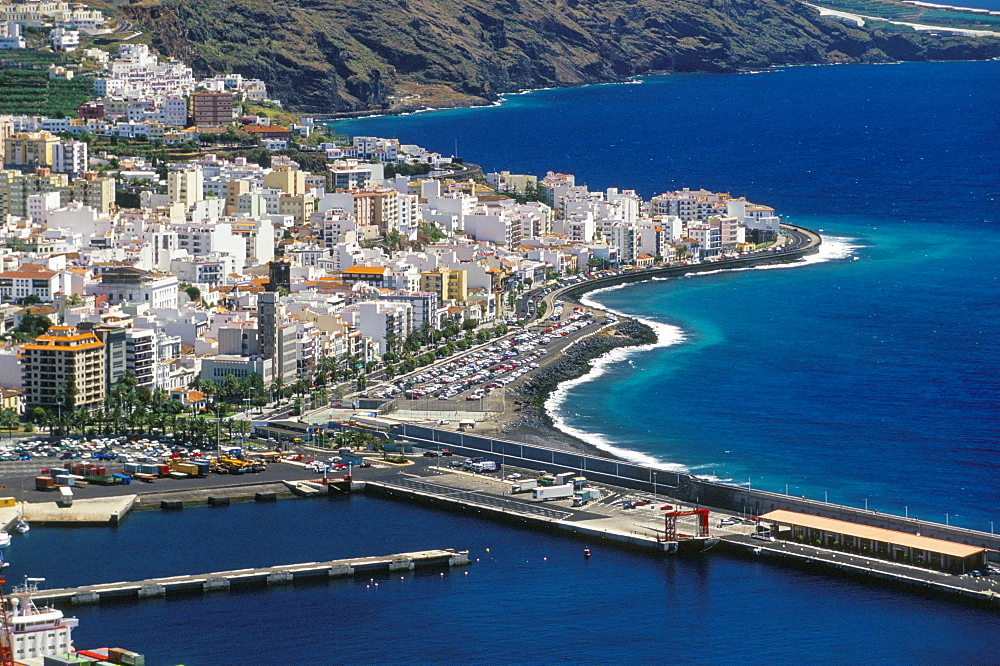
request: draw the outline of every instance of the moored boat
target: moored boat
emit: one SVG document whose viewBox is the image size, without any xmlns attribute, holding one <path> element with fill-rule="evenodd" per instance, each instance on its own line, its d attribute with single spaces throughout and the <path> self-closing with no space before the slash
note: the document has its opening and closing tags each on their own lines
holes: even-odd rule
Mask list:
<svg viewBox="0 0 1000 666">
<path fill-rule="evenodd" d="M 10 630 L 12 657 L 18 661 L 26 659 L 72 653 L 74 649 L 71 632 L 78 624 L 77 617 L 66 618 L 61 610 L 50 607 L 37 608 L 32 598 L 38 589 L 38 583 L 45 579 L 26 577 L 23 585 L 14 588 L 12 592 L 7 598 L 7 607 L 3 609 L 7 616 L 7 624 Z"/>
</svg>

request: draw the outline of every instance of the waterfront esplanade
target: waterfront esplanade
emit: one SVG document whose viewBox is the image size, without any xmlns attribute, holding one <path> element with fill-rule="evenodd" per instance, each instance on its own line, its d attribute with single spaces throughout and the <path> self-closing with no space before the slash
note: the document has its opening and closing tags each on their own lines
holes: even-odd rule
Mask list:
<svg viewBox="0 0 1000 666">
<path fill-rule="evenodd" d="M 880 559 L 956 573 L 963 573 L 985 565 L 987 553 L 985 548 L 839 520 L 783 510 L 775 510 L 759 517 L 762 522 L 772 524 L 771 534 L 777 538 L 832 549 L 861 554 Z"/>
</svg>

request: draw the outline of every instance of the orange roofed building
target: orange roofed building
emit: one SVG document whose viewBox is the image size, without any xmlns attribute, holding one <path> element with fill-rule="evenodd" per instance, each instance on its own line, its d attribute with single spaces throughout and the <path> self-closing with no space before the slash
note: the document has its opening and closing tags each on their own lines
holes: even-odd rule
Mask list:
<svg viewBox="0 0 1000 666">
<path fill-rule="evenodd" d="M 77 331 L 73 326 L 52 326 L 32 343 L 21 347 L 22 375 L 26 406 L 29 410 L 39 406 L 54 409 L 61 405 L 64 409 L 82 408 L 91 409 L 101 405 L 105 396 L 105 346 L 94 333 Z"/>
</svg>

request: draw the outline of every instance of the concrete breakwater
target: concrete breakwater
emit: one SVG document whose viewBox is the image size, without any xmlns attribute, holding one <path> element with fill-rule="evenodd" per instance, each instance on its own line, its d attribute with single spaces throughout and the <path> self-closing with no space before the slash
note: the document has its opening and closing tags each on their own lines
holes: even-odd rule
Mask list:
<svg viewBox="0 0 1000 666">
<path fill-rule="evenodd" d="M 793 248 L 744 256 L 713 262 L 625 271 L 621 274 L 593 279 L 580 284 L 571 286 L 561 291 L 563 297 L 576 301 L 587 292 L 622 284 L 666 277 L 680 277 L 691 274 L 730 269 L 741 269 L 764 265 L 797 261 L 818 252 L 822 243 L 822 238 L 815 232 L 806 228 L 783 224 L 783 228 L 794 236 L 795 244 Z"/>
<path fill-rule="evenodd" d="M 470 564 L 467 552 L 448 550 L 430 550 L 381 556 L 342 559 L 316 563 L 306 563 L 149 579 L 139 581 L 110 583 L 40 591 L 32 596 L 36 602 L 53 604 L 66 603 L 75 605 L 96 603 L 109 600 L 137 600 L 177 594 L 225 591 L 231 588 L 288 584 L 303 581 L 319 581 L 362 574 L 383 575 L 408 571 L 420 568 L 460 566 Z"/>
<path fill-rule="evenodd" d="M 496 461 L 532 470 L 554 473 L 565 471 L 577 472 L 594 482 L 671 497 L 687 503 L 712 507 L 748 515 L 759 515 L 777 509 L 783 509 L 936 538 L 1000 551 L 1000 535 L 865 510 L 853 507 L 811 500 L 709 481 L 693 475 L 661 470 L 639 464 L 589 454 L 409 424 L 401 424 L 391 430 L 394 437 L 411 441 L 430 449 L 446 447 L 460 455 L 473 456 L 487 456 Z"/>
</svg>

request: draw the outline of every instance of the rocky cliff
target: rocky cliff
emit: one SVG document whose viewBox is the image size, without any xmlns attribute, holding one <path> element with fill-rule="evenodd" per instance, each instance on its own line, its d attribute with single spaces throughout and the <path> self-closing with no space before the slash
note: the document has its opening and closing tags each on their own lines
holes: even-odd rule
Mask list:
<svg viewBox="0 0 1000 666">
<path fill-rule="evenodd" d="M 478 103 L 511 90 L 619 79 L 646 72 L 724 72 L 779 64 L 980 58 L 1000 56 L 1000 41 L 856 29 L 818 16 L 817 12 L 793 0 L 141 0 L 120 10 L 153 33 L 161 52 L 182 58 L 202 74 L 234 72 L 265 80 L 272 95 L 301 112 L 321 113 Z"/>
</svg>

